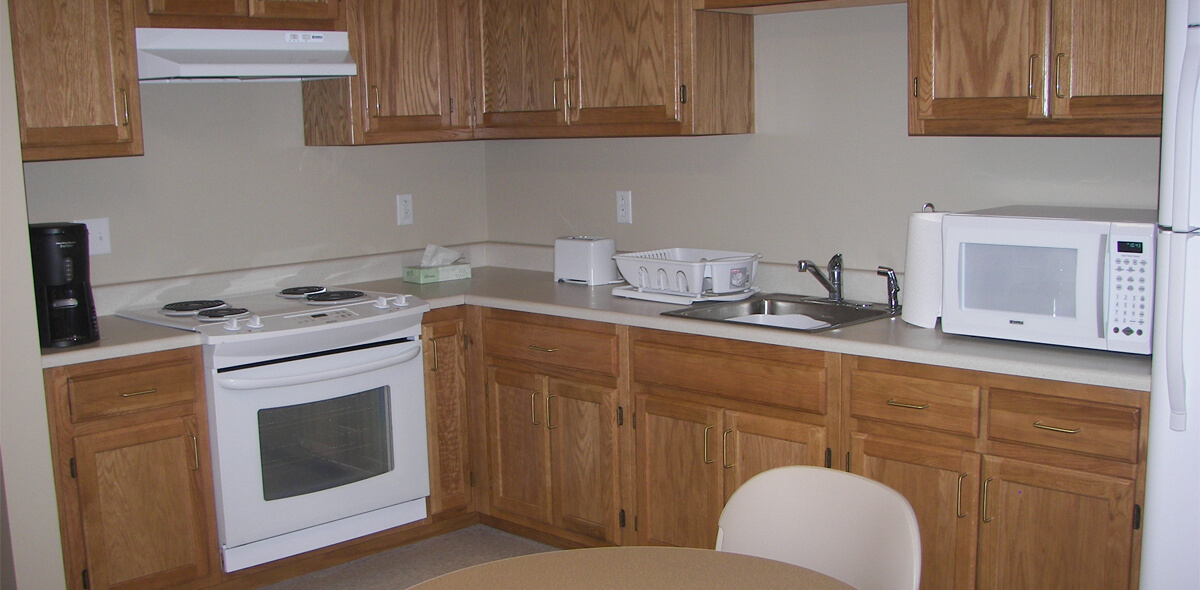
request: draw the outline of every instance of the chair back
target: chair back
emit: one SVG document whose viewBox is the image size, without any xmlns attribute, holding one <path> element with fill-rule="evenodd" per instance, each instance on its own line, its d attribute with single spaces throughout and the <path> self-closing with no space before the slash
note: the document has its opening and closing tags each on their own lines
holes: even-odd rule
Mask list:
<svg viewBox="0 0 1200 590">
<path fill-rule="evenodd" d="M 879 482 L 847 472 L 820 467 L 790 466 L 768 470 L 749 479 L 733 494 L 720 515 L 716 550 L 758 556 L 794 564 L 829 575 L 862 590 L 917 590 L 920 581 L 921 553 L 918 524 L 912 506 L 899 492 Z"/>
</svg>

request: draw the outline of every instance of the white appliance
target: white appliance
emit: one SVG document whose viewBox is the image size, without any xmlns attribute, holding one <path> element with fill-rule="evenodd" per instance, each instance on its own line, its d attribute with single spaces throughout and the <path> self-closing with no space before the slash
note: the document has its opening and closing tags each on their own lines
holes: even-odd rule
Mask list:
<svg viewBox="0 0 1200 590">
<path fill-rule="evenodd" d="M 343 31 L 314 31 L 136 28 L 136 38 L 139 80 L 144 81 L 160 81 L 176 79 L 286 79 L 342 77 L 356 75 L 357 67 L 350 52 L 348 34 Z"/>
<path fill-rule="evenodd" d="M 1153 355 L 1146 495 L 1144 510 L 1141 573 L 1141 588 L 1147 590 L 1200 588 L 1200 237 L 1197 230 L 1200 226 L 1200 101 L 1200 0 L 1167 0 L 1163 123 L 1160 184 L 1158 258 L 1155 338 Z"/>
<path fill-rule="evenodd" d="M 370 534 L 427 517 L 426 498 L 430 492 L 420 323 L 429 304 L 407 296 L 338 288 L 303 287 L 220 300 L 195 300 L 117 313 L 124 317 L 198 332 L 203 336 L 219 542 L 225 571 L 230 572 Z"/>
<path fill-rule="evenodd" d="M 1150 355 L 1153 311 L 1156 217 L 1154 210 L 1032 206 L 1012 206 L 943 216 L 942 220 L 943 269 L 942 284 L 942 330 L 947 333 L 989 337 Z"/>
<path fill-rule="evenodd" d="M 611 284 L 623 282 L 618 273 L 617 265 L 613 258 L 616 253 L 615 240 L 608 238 L 585 236 L 569 236 L 556 238 L 554 250 L 554 278 L 556 282 L 566 282 L 591 286 Z"/>
</svg>

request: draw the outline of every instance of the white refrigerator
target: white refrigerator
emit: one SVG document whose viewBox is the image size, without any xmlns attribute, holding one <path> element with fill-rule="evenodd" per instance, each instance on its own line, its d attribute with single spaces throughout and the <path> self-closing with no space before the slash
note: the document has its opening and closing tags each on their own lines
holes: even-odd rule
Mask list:
<svg viewBox="0 0 1200 590">
<path fill-rule="evenodd" d="M 1200 230 L 1200 45 L 1200 0 L 1167 0 L 1165 69 L 1159 215 L 1160 230 L 1157 243 L 1157 270 L 1148 459 L 1140 587 L 1144 590 L 1200 590 Z"/>
</svg>

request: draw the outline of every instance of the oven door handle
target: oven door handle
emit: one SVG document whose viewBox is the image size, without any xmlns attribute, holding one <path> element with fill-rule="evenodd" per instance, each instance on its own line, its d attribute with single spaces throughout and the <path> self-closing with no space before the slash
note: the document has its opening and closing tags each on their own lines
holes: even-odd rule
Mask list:
<svg viewBox="0 0 1200 590">
<path fill-rule="evenodd" d="M 417 346 L 396 356 L 358 365 L 325 371 L 280 377 L 257 379 L 244 379 L 225 377 L 218 377 L 217 381 L 221 387 L 231 390 L 252 390 L 291 386 L 334 379 L 366 373 L 410 361 L 417 357 L 421 352 L 421 347 Z"/>
</svg>

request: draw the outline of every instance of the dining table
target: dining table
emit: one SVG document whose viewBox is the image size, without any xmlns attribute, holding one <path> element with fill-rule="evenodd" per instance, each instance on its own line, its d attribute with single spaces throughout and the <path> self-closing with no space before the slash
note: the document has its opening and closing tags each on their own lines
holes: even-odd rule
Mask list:
<svg viewBox="0 0 1200 590">
<path fill-rule="evenodd" d="M 856 590 L 853 586 L 808 568 L 759 557 L 705 549 L 653 546 L 625 546 L 559 550 L 498 560 L 450 572 L 413 586 L 410 590 L 508 589 L 535 590 L 562 589 L 594 590 L 629 589 L 719 589 L 742 588 L 753 590 Z"/>
</svg>

